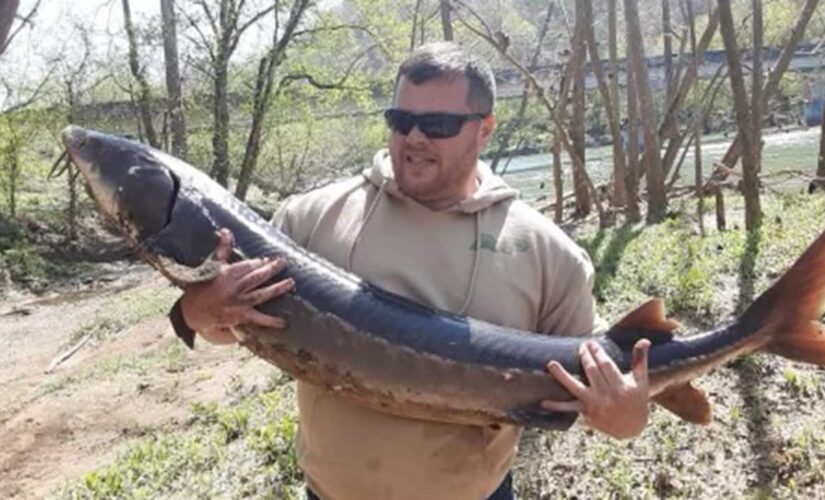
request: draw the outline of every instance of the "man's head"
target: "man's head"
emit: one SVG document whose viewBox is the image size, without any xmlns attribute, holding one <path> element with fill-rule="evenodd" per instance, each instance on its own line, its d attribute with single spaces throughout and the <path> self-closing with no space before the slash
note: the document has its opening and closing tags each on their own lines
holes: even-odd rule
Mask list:
<svg viewBox="0 0 825 500">
<path fill-rule="evenodd" d="M 395 178 L 401 190 L 418 201 L 433 208 L 444 208 L 471 195 L 476 190 L 476 163 L 479 155 L 488 142 L 495 127 L 493 109 L 495 101 L 495 84 L 492 72 L 485 62 L 453 43 L 436 43 L 420 47 L 400 66 L 396 80 L 393 108 L 386 116 L 393 130 L 389 144 Z"/>
</svg>

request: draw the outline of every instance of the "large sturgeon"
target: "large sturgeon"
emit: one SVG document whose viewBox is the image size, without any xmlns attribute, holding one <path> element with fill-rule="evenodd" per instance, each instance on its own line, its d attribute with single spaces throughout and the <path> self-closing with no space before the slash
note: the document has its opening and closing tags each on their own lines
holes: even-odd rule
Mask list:
<svg viewBox="0 0 825 500">
<path fill-rule="evenodd" d="M 576 352 L 584 338 L 520 331 L 427 308 L 365 282 L 300 247 L 200 171 L 171 156 L 130 140 L 72 126 L 63 130 L 63 140 L 72 159 L 86 179 L 100 210 L 116 222 L 143 258 L 178 286 L 213 277 L 217 264 L 210 256 L 217 244 L 219 227 L 231 229 L 238 258 L 281 256 L 289 265 L 279 278 L 292 277 L 297 285 L 292 293 L 258 307 L 263 312 L 287 317 L 290 325 L 286 331 L 271 331 L 253 326 L 240 328 L 241 344 L 296 377 L 387 412 L 409 417 L 469 424 L 507 423 L 565 430 L 573 423 L 577 415 L 544 412 L 537 403 L 543 399 L 569 400 L 572 396 L 544 371 L 549 361 L 556 360 L 568 371 L 584 379 Z M 642 338 L 650 339 L 649 366 L 651 399 L 688 421 L 709 423 L 712 410 L 703 392 L 691 386 L 691 380 L 734 358 L 762 350 L 814 364 L 825 365 L 825 327 L 819 321 L 825 305 L 825 234 L 821 235 L 771 288 L 761 295 L 740 317 L 723 327 L 692 337 L 673 337 L 678 324 L 665 317 L 662 301 L 655 298 L 632 312 L 596 340 L 623 371 L 629 370 L 634 342 Z"/>
</svg>

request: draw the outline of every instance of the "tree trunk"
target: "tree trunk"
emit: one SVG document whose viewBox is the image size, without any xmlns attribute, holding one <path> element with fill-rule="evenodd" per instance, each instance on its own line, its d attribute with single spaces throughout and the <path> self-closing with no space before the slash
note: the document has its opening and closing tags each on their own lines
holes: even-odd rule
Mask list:
<svg viewBox="0 0 825 500">
<path fill-rule="evenodd" d="M 783 47 L 777 62 L 769 73 L 767 82 L 761 92 L 760 109 L 766 109 L 769 101 L 777 90 L 780 82 L 792 59 L 796 48 L 803 35 L 808 24 L 820 0 L 806 0 L 798 15 L 787 42 Z M 743 144 L 740 130 L 722 159 L 722 163 L 730 167 L 734 166 L 741 156 Z"/>
<path fill-rule="evenodd" d="M 409 49 L 411 53 L 415 48 L 416 44 L 417 28 L 419 16 L 421 15 L 421 8 L 422 0 L 416 0 L 413 14 L 411 34 L 410 41 L 410 47 Z"/>
<path fill-rule="evenodd" d="M 451 21 L 450 4 L 449 0 L 440 0 L 440 10 L 443 34 L 444 40 L 448 41 L 452 41 L 454 38 L 452 25 Z"/>
<path fill-rule="evenodd" d="M 626 25 L 630 51 L 630 65 L 634 74 L 640 114 L 644 136 L 646 184 L 648 199 L 647 222 L 657 222 L 663 220 L 666 214 L 666 197 L 662 164 L 659 148 L 658 130 L 653 105 L 653 99 L 649 79 L 637 5 L 637 0 L 624 0 Z"/>
<path fill-rule="evenodd" d="M 752 144 L 754 148 L 753 156 L 755 160 L 755 167 L 758 174 L 761 170 L 762 130 L 761 132 L 762 112 L 761 102 L 762 82 L 762 60 L 763 38 L 763 12 L 761 0 L 752 0 L 753 45 L 751 105 L 753 136 Z"/>
<path fill-rule="evenodd" d="M 277 26 L 273 33 L 273 45 L 269 53 L 260 62 L 253 102 L 252 124 L 247 141 L 247 145 L 241 165 L 235 195 L 239 199 L 244 200 L 254 172 L 256 168 L 260 150 L 260 143 L 264 122 L 269 109 L 276 68 L 281 62 L 288 43 L 290 42 L 299 23 L 309 4 L 309 0 L 296 0 L 292 7 L 289 19 L 283 33 L 279 33 Z"/>
<path fill-rule="evenodd" d="M 570 130 L 570 136 L 575 154 L 580 158 L 582 164 L 586 164 L 585 155 L 586 146 L 585 141 L 585 68 L 586 47 L 585 43 L 586 19 L 581 2 L 576 1 L 574 45 L 572 49 L 576 54 L 573 59 L 581 65 L 573 70 L 572 107 Z M 577 169 L 573 169 L 573 179 L 575 198 L 575 217 L 583 217 L 589 214 L 591 209 L 591 200 L 587 184 L 582 172 Z"/>
<path fill-rule="evenodd" d="M 612 142 L 613 164 L 614 168 L 613 173 L 614 184 L 613 189 L 612 206 L 617 207 L 623 206 L 625 202 L 625 165 L 624 150 L 622 145 L 618 112 L 618 106 L 613 104 L 618 100 L 618 91 L 611 95 L 602 69 L 600 57 L 593 27 L 592 0 L 581 1 L 584 10 L 586 38 L 592 66 L 597 79 L 599 91 L 604 103 L 603 107 L 606 111 Z M 616 80 L 615 75 L 612 80 Z"/>
<path fill-rule="evenodd" d="M 6 41 L 15 18 L 15 15 L 19 5 L 19 0 L 4 0 L 0 2 L 0 55 L 1 57 L 6 47 Z"/>
<path fill-rule="evenodd" d="M 726 230 L 726 214 L 725 207 L 724 194 L 721 186 L 716 185 L 714 193 L 715 199 L 716 218 L 717 226 L 717 230 L 721 232 Z"/>
<path fill-rule="evenodd" d="M 148 83 L 145 77 L 144 71 L 140 68 L 137 43 L 131 19 L 129 0 L 122 0 L 122 4 L 124 19 L 124 24 L 129 46 L 128 55 L 131 74 L 138 84 L 139 90 L 138 107 L 141 120 L 149 144 L 153 147 L 158 148 L 159 144 L 155 130 L 152 122 L 151 103 L 151 95 Z"/>
<path fill-rule="evenodd" d="M 661 0 L 662 14 L 663 50 L 665 70 L 666 102 L 670 102 L 672 97 L 674 79 L 673 64 L 672 29 L 671 25 L 670 4 L 669 0 Z"/>
<path fill-rule="evenodd" d="M 729 77 L 734 100 L 734 108 L 740 136 L 744 150 L 743 163 L 743 177 L 745 204 L 745 226 L 748 231 L 755 229 L 761 224 L 762 217 L 759 194 L 756 157 L 754 157 L 755 147 L 753 143 L 753 129 L 752 116 L 746 91 L 731 9 L 730 0 L 718 0 L 720 15 L 720 26 L 725 46 L 729 70 Z"/>
<path fill-rule="evenodd" d="M 677 114 L 681 109 L 689 91 L 698 79 L 698 68 L 704 60 L 704 55 L 718 27 L 718 10 L 715 9 L 710 16 L 708 25 L 698 43 L 698 48 L 694 53 L 698 57 L 694 57 L 684 77 L 673 95 L 659 129 L 659 138 L 663 140 L 669 136 L 671 137 L 667 144 L 663 158 L 663 170 L 665 177 L 669 174 L 677 157 L 685 136 L 680 134 L 672 135 L 673 128 L 677 122 Z"/>
<path fill-rule="evenodd" d="M 226 187 L 228 183 L 229 173 L 228 139 L 229 135 L 229 116 L 227 91 L 228 79 L 227 61 L 223 61 L 222 65 L 215 68 L 213 95 L 214 95 L 213 109 L 214 127 L 212 144 L 214 157 L 211 175 L 221 185 Z"/>
<path fill-rule="evenodd" d="M 72 174 L 70 169 L 66 174 L 69 197 L 69 201 L 67 209 L 67 218 L 68 222 L 67 241 L 73 241 L 77 239 L 77 176 Z M 67 81 L 68 111 L 68 123 L 76 123 L 75 101 L 76 101 L 74 85 Z"/>
<path fill-rule="evenodd" d="M 168 111 L 172 140 L 172 154 L 177 157 L 185 159 L 188 154 L 185 117 L 182 102 L 182 96 L 178 57 L 178 47 L 176 33 L 176 23 L 174 7 L 174 0 L 161 0 L 161 9 L 166 81 L 168 100 Z"/>
<path fill-rule="evenodd" d="M 638 200 L 639 150 L 638 146 L 639 132 L 638 101 L 636 87 L 635 74 L 628 65 L 626 86 L 627 102 L 627 130 L 628 134 L 627 143 L 627 172 L 626 176 L 627 206 L 626 217 L 629 222 L 637 222 L 641 220 L 641 214 Z M 631 48 L 626 45 L 626 56 L 629 60 Z"/>
<path fill-rule="evenodd" d="M 563 182 L 561 159 L 561 143 L 558 131 L 554 135 L 552 149 L 552 164 L 556 203 L 554 209 L 554 221 L 559 225 L 563 219 L 564 201 Z"/>
<path fill-rule="evenodd" d="M 825 178 L 825 101 L 822 107 L 821 130 L 820 140 L 818 161 L 817 166 L 817 170 L 816 174 L 818 178 Z"/>
<path fill-rule="evenodd" d="M 702 149 L 701 144 L 704 115 L 702 107 L 700 88 L 694 85 L 693 90 L 694 134 L 694 161 L 695 187 L 697 198 L 697 219 L 701 235 L 705 236 L 704 217 L 704 202 L 702 162 Z M 691 50 L 694 64 L 691 67 L 693 71 L 698 73 L 698 69 L 700 60 L 700 55 L 697 50 L 696 28 L 695 23 L 695 16 L 693 10 L 693 0 L 685 0 L 688 26 L 689 26 Z M 693 75 L 694 80 L 698 75 Z"/>
</svg>

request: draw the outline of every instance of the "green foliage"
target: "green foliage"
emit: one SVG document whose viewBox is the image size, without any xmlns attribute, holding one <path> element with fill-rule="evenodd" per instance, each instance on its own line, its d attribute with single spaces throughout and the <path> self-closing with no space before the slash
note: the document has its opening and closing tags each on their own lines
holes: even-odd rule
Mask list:
<svg viewBox="0 0 825 500">
<path fill-rule="evenodd" d="M 116 497 L 145 498 L 189 496 L 202 497 L 234 497 L 238 495 L 271 498 L 299 498 L 298 491 L 303 479 L 297 464 L 294 445 L 298 425 L 293 410 L 286 410 L 282 398 L 283 388 L 251 396 L 233 405 L 223 406 L 213 402 L 193 404 L 192 409 L 194 422 L 188 430 L 177 432 L 157 432 L 135 441 L 108 466 L 87 473 L 78 481 L 66 486 L 61 494 L 61 498 L 109 498 Z"/>
<path fill-rule="evenodd" d="M 789 194 L 770 198 L 765 205 L 766 222 L 760 232 L 747 235 L 740 231 L 712 232 L 703 238 L 685 216 L 677 216 L 660 225 L 640 229 L 626 226 L 598 232 L 579 241 L 589 252 L 596 268 L 594 291 L 606 317 L 615 317 L 648 297 L 664 298 L 670 312 L 677 316 L 686 316 L 701 323 L 742 310 L 795 260 L 821 230 L 820 214 L 825 213 L 825 201 L 817 197 L 805 197 Z"/>
</svg>

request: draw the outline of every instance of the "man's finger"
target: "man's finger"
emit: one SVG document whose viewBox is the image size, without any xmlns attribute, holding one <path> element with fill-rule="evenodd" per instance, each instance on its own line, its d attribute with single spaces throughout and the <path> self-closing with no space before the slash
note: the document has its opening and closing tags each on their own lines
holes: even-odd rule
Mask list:
<svg viewBox="0 0 825 500">
<path fill-rule="evenodd" d="M 225 271 L 228 276 L 239 279 L 244 276 L 266 265 L 267 261 L 262 258 L 256 258 L 240 261 L 226 266 Z M 236 290 L 241 290 L 237 287 L 238 283 L 235 284 Z"/>
<path fill-rule="evenodd" d="M 227 262 L 231 255 L 233 244 L 233 236 L 230 230 L 223 227 L 218 233 L 219 239 L 218 244 L 215 251 L 215 255 L 218 260 L 225 262 Z"/>
<path fill-rule="evenodd" d="M 545 400 L 540 402 L 540 406 L 545 410 L 555 412 L 581 412 L 581 402 L 577 400 L 569 401 L 561 401 Z"/>
<path fill-rule="evenodd" d="M 594 342 L 587 342 L 586 344 L 590 354 L 594 360 L 604 381 L 611 387 L 620 387 L 623 383 L 622 374 L 615 363 L 598 343 Z"/>
<path fill-rule="evenodd" d="M 254 309 L 250 308 L 245 317 L 244 324 L 252 324 L 268 328 L 280 330 L 287 328 L 288 322 L 284 318 L 268 315 Z"/>
<path fill-rule="evenodd" d="M 600 392 L 604 391 L 609 385 L 605 379 L 590 350 L 586 343 L 579 348 L 580 361 L 589 386 Z"/>
<path fill-rule="evenodd" d="M 237 284 L 237 289 L 241 292 L 247 292 L 255 289 L 277 274 L 285 268 L 285 260 L 278 258 L 244 275 Z"/>
<path fill-rule="evenodd" d="M 240 302 L 247 305 L 252 306 L 258 305 L 285 294 L 294 288 L 294 280 L 291 278 L 279 281 L 266 287 L 243 294 L 239 298 Z"/>
<path fill-rule="evenodd" d="M 566 389 L 577 399 L 583 399 L 586 395 L 588 388 L 577 379 L 571 375 L 566 370 L 561 364 L 556 361 L 550 361 L 547 366 L 547 371 Z"/>
<path fill-rule="evenodd" d="M 634 345 L 631 365 L 633 374 L 637 382 L 643 382 L 646 384 L 648 380 L 648 355 L 651 342 L 647 339 L 641 339 Z"/>
</svg>

